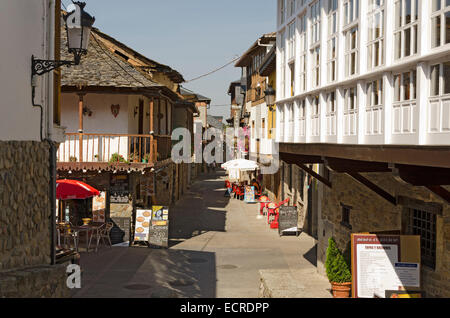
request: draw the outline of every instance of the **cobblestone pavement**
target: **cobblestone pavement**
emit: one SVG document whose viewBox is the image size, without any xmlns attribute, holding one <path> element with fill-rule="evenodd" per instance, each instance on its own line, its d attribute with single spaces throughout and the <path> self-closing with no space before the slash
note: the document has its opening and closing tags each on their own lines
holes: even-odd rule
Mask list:
<svg viewBox="0 0 450 318">
<path fill-rule="evenodd" d="M 265 220 L 258 218 L 258 206 L 241 201 L 224 197 L 224 172 L 217 172 L 203 177 L 192 185 L 183 198 L 170 209 L 170 249 L 131 248 L 127 247 L 103 247 L 96 253 L 82 254 L 82 289 L 73 292 L 73 297 L 188 297 L 253 298 L 258 297 L 260 285 L 260 271 L 272 276 L 283 275 L 293 280 L 292 288 L 286 285 L 276 286 L 278 279 L 268 280 L 278 292 L 274 293 L 278 297 L 330 297 L 328 280 L 317 274 L 314 264 L 314 239 L 307 235 L 279 237 L 278 232 L 270 229 Z"/>
</svg>

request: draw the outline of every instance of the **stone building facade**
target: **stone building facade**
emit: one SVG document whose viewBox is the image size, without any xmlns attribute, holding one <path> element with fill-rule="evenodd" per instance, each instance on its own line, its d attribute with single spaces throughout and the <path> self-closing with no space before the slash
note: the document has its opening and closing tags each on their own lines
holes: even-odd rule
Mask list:
<svg viewBox="0 0 450 318">
<path fill-rule="evenodd" d="M 409 232 L 407 224 L 410 218 L 410 209 L 429 211 L 436 215 L 435 230 L 431 229 L 435 234 L 435 253 L 433 265 L 421 264 L 422 287 L 428 297 L 450 297 L 450 205 L 439 197 L 423 187 L 416 187 L 397 181 L 392 174 L 380 173 L 364 173 L 365 177 L 397 198 L 398 204 L 394 205 L 370 190 L 346 174 L 330 172 L 330 179 L 333 185 L 332 189 L 322 185 L 323 195 L 321 202 L 321 217 L 319 222 L 317 260 L 319 273 L 325 275 L 325 269 L 326 251 L 329 237 L 333 236 L 341 250 L 346 249 L 351 233 L 397 231 L 404 235 L 414 234 Z M 343 206 L 350 208 L 348 221 L 342 220 Z"/>
</svg>

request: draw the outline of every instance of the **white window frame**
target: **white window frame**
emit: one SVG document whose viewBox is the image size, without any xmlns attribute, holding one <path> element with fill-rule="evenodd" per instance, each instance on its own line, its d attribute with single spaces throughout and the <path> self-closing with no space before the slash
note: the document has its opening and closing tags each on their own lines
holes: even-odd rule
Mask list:
<svg viewBox="0 0 450 318">
<path fill-rule="evenodd" d="M 350 28 L 349 28 L 344 31 L 345 49 L 345 77 L 351 77 L 357 75 L 359 72 L 359 28 L 357 24 L 352 24 Z M 354 32 L 356 33 L 354 41 L 354 46 L 352 46 L 353 41 L 352 33 Z"/>
<path fill-rule="evenodd" d="M 307 55 L 308 51 L 307 22 L 307 18 L 306 11 L 298 17 L 299 24 L 298 22 L 299 40 L 300 53 L 299 64 L 300 92 L 306 91 L 307 87 Z"/>
<path fill-rule="evenodd" d="M 329 0 L 328 7 L 328 56 L 327 67 L 328 79 L 327 79 L 329 83 L 337 81 L 337 70 L 338 48 L 338 37 L 339 29 L 338 0 Z M 333 4 L 336 6 L 333 9 Z"/>
<path fill-rule="evenodd" d="M 446 17 L 447 13 L 450 17 L 450 5 L 446 5 L 447 0 L 432 0 L 431 10 L 432 14 L 431 15 L 431 22 L 430 26 L 431 30 L 431 48 L 435 48 L 449 44 L 450 42 L 446 42 Z M 440 20 L 439 40 L 440 43 L 436 44 L 434 40 L 436 40 L 434 31 L 433 20 L 439 18 Z M 433 4 L 438 3 L 434 1 L 440 1 L 440 9 L 433 11 Z M 448 37 L 450 41 L 450 33 Z"/>
<path fill-rule="evenodd" d="M 394 43 L 394 59 L 397 60 L 404 58 L 410 57 L 418 54 L 419 26 L 420 16 L 418 12 L 416 7 L 419 3 L 419 0 L 400 0 L 396 0 L 394 7 Z M 406 1 L 410 1 L 411 5 L 411 21 L 408 23 L 406 23 L 405 6 L 406 8 Z M 409 49 L 409 55 L 406 55 L 406 45 L 407 43 L 405 39 L 408 33 L 410 34 Z M 399 17 L 398 12 L 399 8 L 401 14 Z"/>
<path fill-rule="evenodd" d="M 385 14 L 386 0 L 373 0 L 369 0 L 369 4 L 368 21 L 369 24 L 368 29 L 368 48 L 367 52 L 368 56 L 367 60 L 368 62 L 368 69 L 370 70 L 385 65 Z M 378 33 L 377 28 L 378 24 L 380 24 L 379 27 L 380 31 Z M 379 1 L 380 5 L 375 3 Z"/>
</svg>

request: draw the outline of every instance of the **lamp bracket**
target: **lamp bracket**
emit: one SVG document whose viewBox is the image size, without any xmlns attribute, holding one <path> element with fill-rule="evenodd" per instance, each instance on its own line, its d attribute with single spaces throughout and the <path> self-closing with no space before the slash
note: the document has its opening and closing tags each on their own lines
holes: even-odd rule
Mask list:
<svg viewBox="0 0 450 318">
<path fill-rule="evenodd" d="M 32 58 L 32 76 L 37 75 L 42 75 L 60 67 L 65 65 L 65 66 L 69 67 L 73 65 L 77 65 L 76 61 L 67 61 L 47 60 L 35 59 L 33 55 Z"/>
</svg>

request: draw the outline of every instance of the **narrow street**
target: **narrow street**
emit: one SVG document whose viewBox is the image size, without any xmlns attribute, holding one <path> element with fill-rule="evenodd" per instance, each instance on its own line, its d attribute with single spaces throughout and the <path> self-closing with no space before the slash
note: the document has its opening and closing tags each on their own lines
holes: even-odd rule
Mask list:
<svg viewBox="0 0 450 318">
<path fill-rule="evenodd" d="M 81 254 L 82 279 L 82 288 L 73 292 L 73 297 L 146 297 L 255 298 L 259 296 L 260 280 L 260 270 L 273 271 L 278 276 L 280 295 L 284 293 L 290 298 L 289 289 L 294 287 L 297 297 L 320 298 L 331 297 L 327 279 L 318 275 L 313 264 L 315 259 L 314 239 L 303 233 L 298 237 L 292 236 L 279 237 L 277 230 L 271 230 L 264 219 L 257 218 L 259 206 L 224 197 L 224 172 L 220 171 L 204 176 L 195 182 L 184 196 L 170 211 L 170 249 L 156 249 L 120 247 L 102 247 L 98 253 Z M 283 283 L 283 275 L 289 279 Z"/>
</svg>

